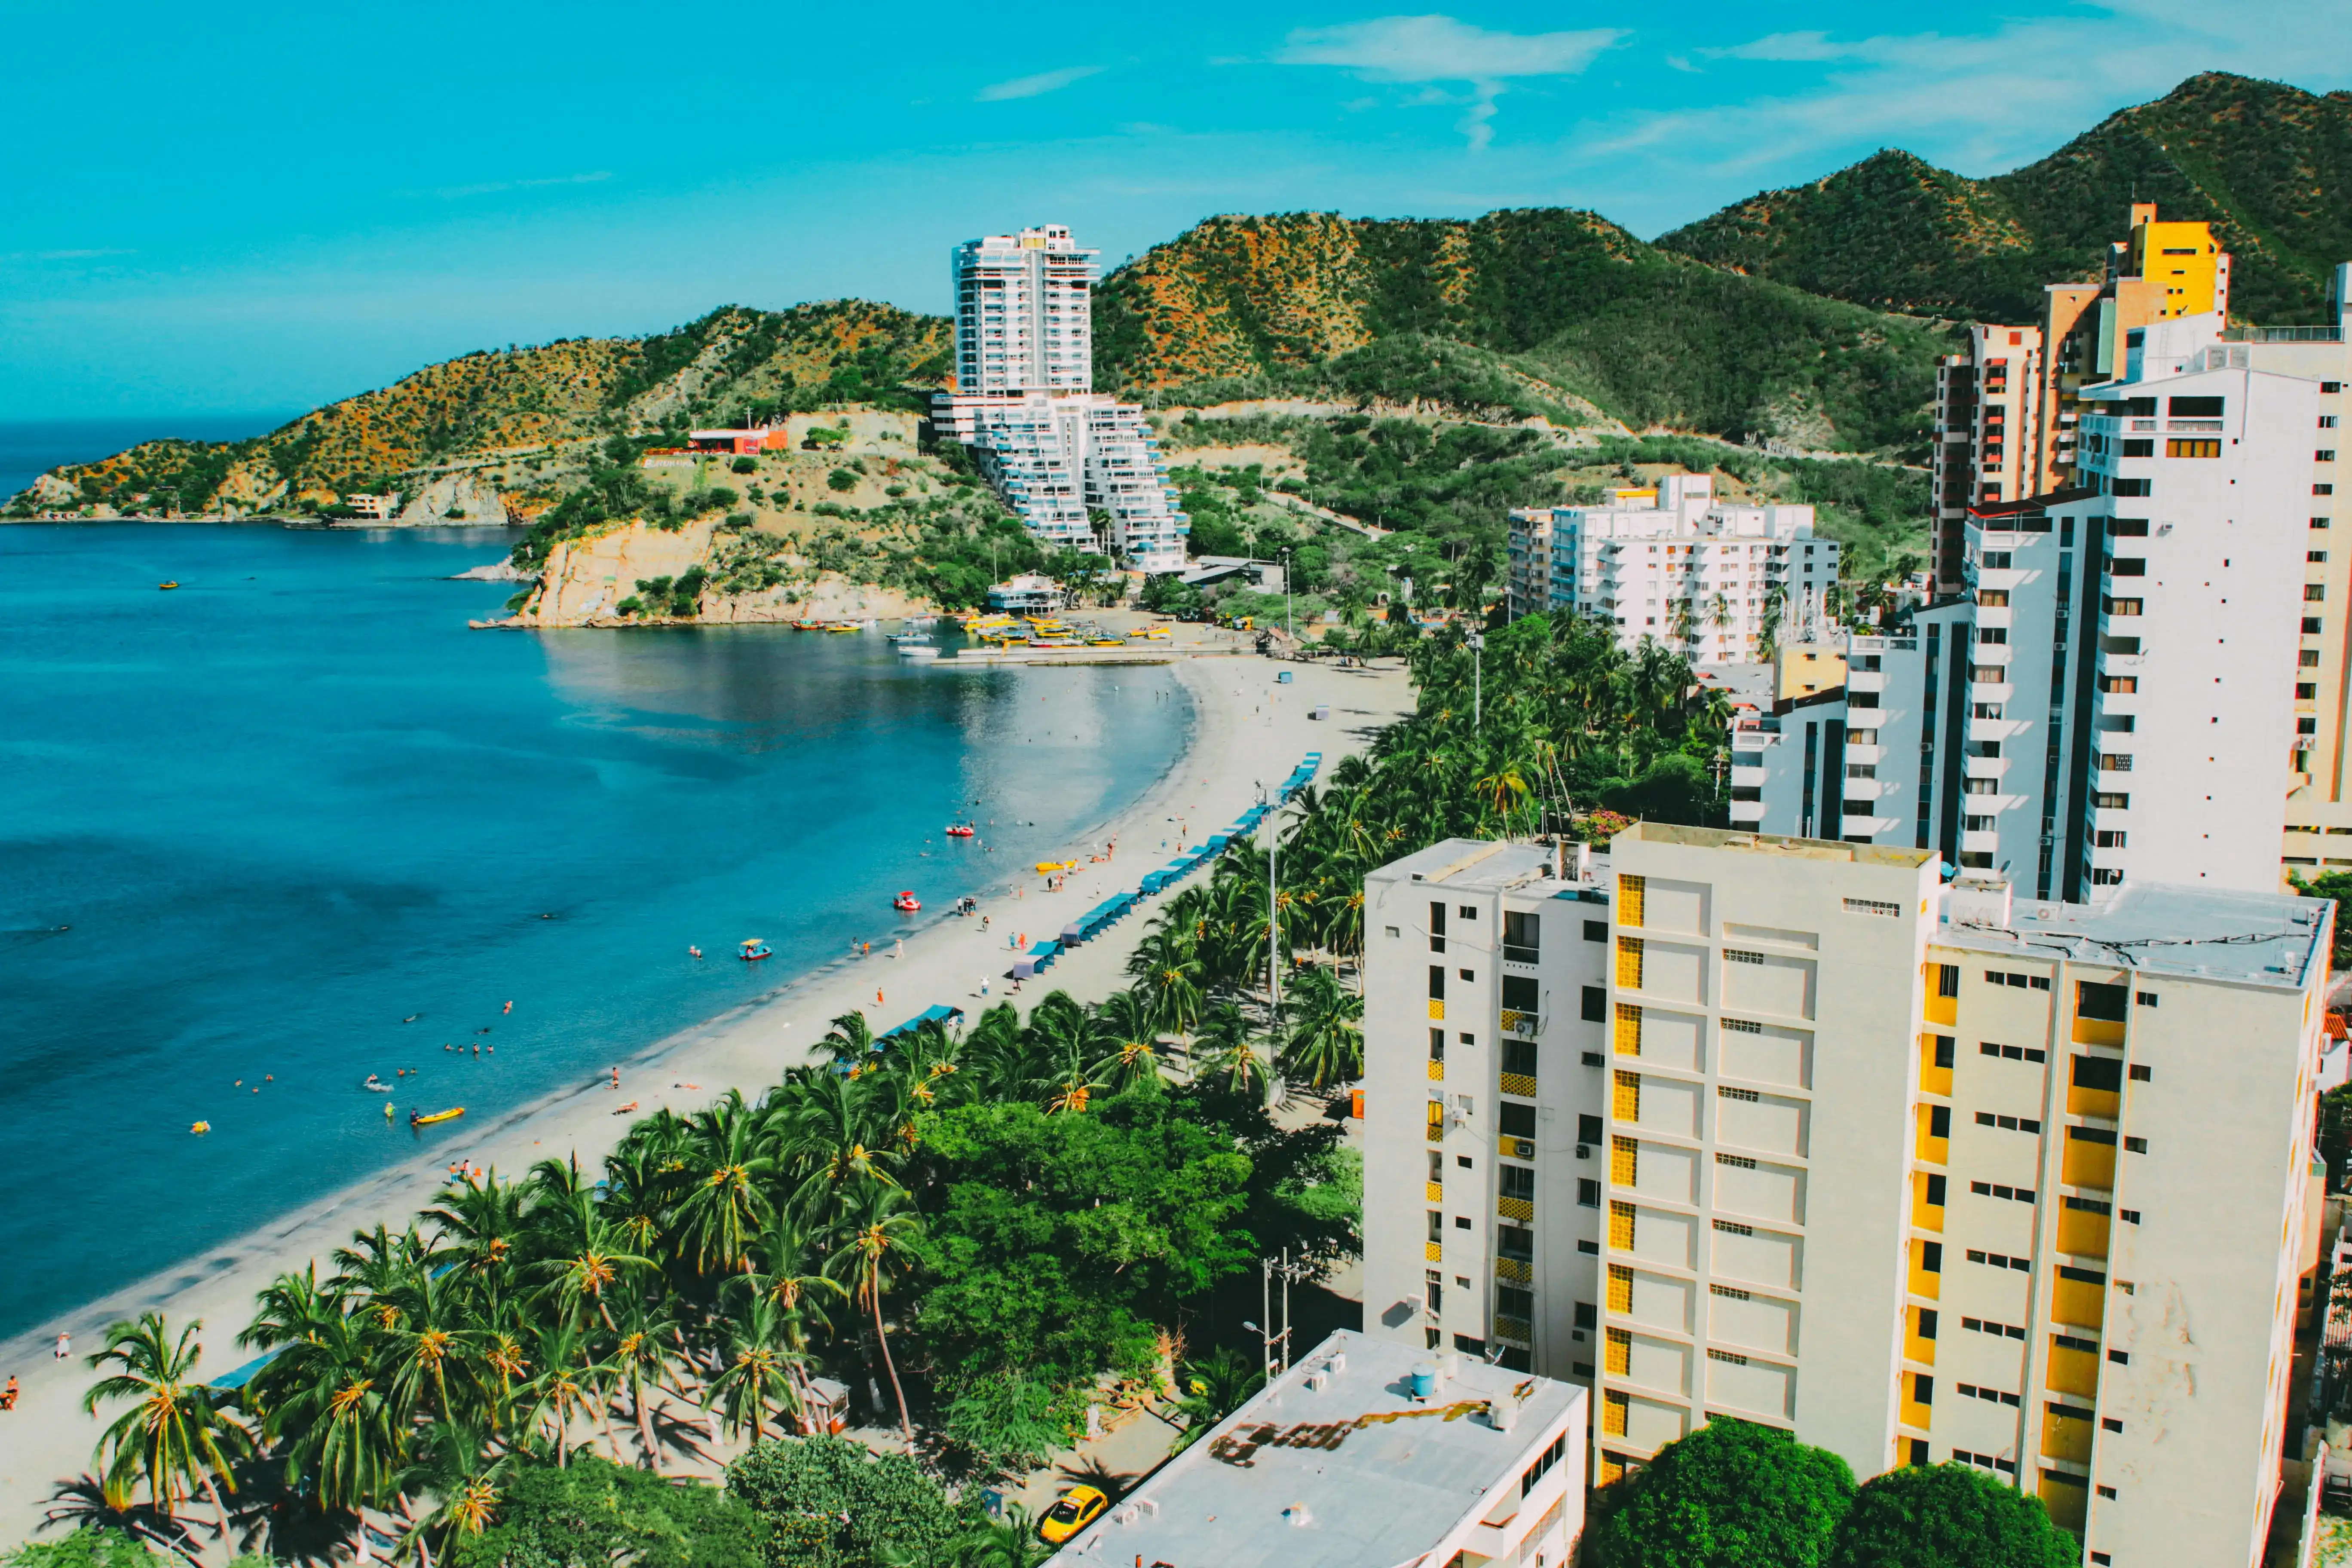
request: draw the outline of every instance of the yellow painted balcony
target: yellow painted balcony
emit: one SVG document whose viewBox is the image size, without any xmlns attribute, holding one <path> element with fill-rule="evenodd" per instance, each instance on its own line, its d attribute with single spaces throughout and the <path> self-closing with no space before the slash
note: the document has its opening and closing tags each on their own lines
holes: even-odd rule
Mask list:
<svg viewBox="0 0 2352 1568">
<path fill-rule="evenodd" d="M 1632 1123 L 1639 1123 L 1641 1074 L 1622 1069 L 1616 1069 L 1613 1077 L 1612 1114 L 1618 1121 Z"/>
<path fill-rule="evenodd" d="M 1445 1004 L 1442 998 L 1431 998 L 1428 1002 L 1427 1016 L 1432 1021 L 1444 1021 L 1445 1016 Z"/>
<path fill-rule="evenodd" d="M 1605 1371 L 1612 1375 L 1626 1375 L 1630 1370 L 1631 1331 L 1616 1328 L 1611 1328 L 1606 1331 Z"/>
<path fill-rule="evenodd" d="M 1924 966 L 1925 994 L 1924 1016 L 1929 1024 L 1951 1026 L 1957 1023 L 1957 994 L 1940 994 L 1947 987 L 1946 972 L 1951 972 L 1950 988 L 1956 992 L 1957 967 L 1930 963 Z"/>
<path fill-rule="evenodd" d="M 2087 1212 L 2071 1207 L 2062 1207 L 2059 1214 L 2056 1245 L 2058 1250 L 2071 1255 L 2105 1258 L 2108 1255 L 2110 1241 L 2110 1217 L 2105 1214 Z"/>
<path fill-rule="evenodd" d="M 1644 945 L 1643 939 L 1622 936 L 1618 939 L 1615 966 L 1615 983 L 1622 988 L 1639 990 L 1643 983 Z"/>
<path fill-rule="evenodd" d="M 1635 1004 L 1616 1004 L 1613 1047 L 1616 1053 L 1634 1057 L 1641 1056 L 1642 1008 Z"/>
<path fill-rule="evenodd" d="M 1528 1320 L 1498 1314 L 1493 1319 L 1493 1331 L 1496 1337 L 1524 1343 L 1532 1343 L 1531 1326 Z"/>
<path fill-rule="evenodd" d="M 1625 1394 L 1612 1390 L 1604 1393 L 1603 1436 L 1622 1436 L 1626 1435 L 1629 1397 Z"/>
<path fill-rule="evenodd" d="M 1531 1162 L 1536 1158 L 1536 1146 L 1533 1140 L 1507 1135 L 1499 1139 L 1501 1152 L 1510 1157 Z"/>
<path fill-rule="evenodd" d="M 2038 1494 L 2052 1521 L 2062 1529 L 2079 1533 L 2084 1530 L 2086 1519 L 2089 1487 L 2088 1479 L 2045 1468 L 2042 1475 Z"/>
<path fill-rule="evenodd" d="M 1608 1269 L 1608 1310 L 1614 1313 L 1631 1311 L 1633 1277 L 1630 1266 L 1612 1264 Z"/>
<path fill-rule="evenodd" d="M 1537 1078 L 1533 1075 L 1505 1072 L 1499 1075 L 1499 1086 L 1502 1093 L 1529 1099 L 1536 1098 L 1538 1093 Z"/>
<path fill-rule="evenodd" d="M 1915 1228 L 1940 1233 L 1944 1228 L 1945 1206 L 1930 1201 L 1932 1177 L 1927 1173 L 1913 1173 L 1914 1198 L 1912 1223 Z"/>
<path fill-rule="evenodd" d="M 2043 1457 L 2071 1463 L 2087 1465 L 2090 1461 L 2095 1424 L 2091 1412 L 2052 1404 L 2045 1406 L 2041 1451 Z"/>
<path fill-rule="evenodd" d="M 2078 1085 L 2069 1085 L 2066 1108 L 2069 1114 L 2089 1116 L 2110 1120 L 2118 1119 L 2120 1112 L 2120 1094 L 2115 1091 L 2084 1088 Z"/>
<path fill-rule="evenodd" d="M 1436 1204 L 1442 1202 L 1443 1189 L 1443 1183 L 1432 1181 L 1425 1184 L 1425 1198 L 1428 1203 Z"/>
<path fill-rule="evenodd" d="M 1502 1197 L 1497 1200 L 1497 1214 L 1501 1217 L 1532 1224 L 1534 1216 L 1534 1206 L 1531 1200 L 1508 1197 Z"/>
<path fill-rule="evenodd" d="M 1922 1092 L 1948 1099 L 1952 1094 L 1953 1068 L 1937 1065 L 1937 1051 L 1939 1041 L 1946 1037 L 1924 1033 L 1920 1037 L 1920 1085 Z"/>
<path fill-rule="evenodd" d="M 2095 1019 L 2078 1016 L 2074 1022 L 2072 1038 L 2076 1043 L 2118 1047 L 2125 1044 L 2126 1026 L 2123 1022 Z"/>
<path fill-rule="evenodd" d="M 1442 1061 L 1433 1060 L 1428 1063 L 1428 1079 L 1432 1081 L 1443 1081 L 1444 1078 L 1444 1066 Z"/>
<path fill-rule="evenodd" d="M 1609 1245 L 1613 1250 L 1631 1251 L 1635 1244 L 1636 1213 L 1633 1204 L 1612 1199 L 1609 1213 Z"/>
<path fill-rule="evenodd" d="M 2100 1372 L 2100 1354 L 2094 1342 L 2078 1340 L 2074 1336 L 2051 1335 L 2046 1381 L 2052 1392 L 2074 1394 L 2086 1400 L 2095 1400 Z"/>
<path fill-rule="evenodd" d="M 2062 1179 L 2066 1184 L 2100 1189 L 2113 1189 L 2116 1150 L 2114 1133 L 2102 1130 L 2068 1126 L 2062 1161 Z"/>
<path fill-rule="evenodd" d="M 1428 1262 L 1435 1263 L 1443 1261 L 1442 1243 L 1432 1241 L 1425 1243 L 1425 1258 Z"/>
<path fill-rule="evenodd" d="M 1444 1137 L 1444 1109 L 1442 1103 L 1432 1100 L 1428 1104 L 1426 1127 L 1428 1142 L 1442 1142 Z"/>
<path fill-rule="evenodd" d="M 2095 1331 L 2102 1327 L 2106 1289 L 2105 1279 L 2093 1271 L 2060 1267 L 2052 1291 L 2050 1313 L 2053 1321 Z"/>
<path fill-rule="evenodd" d="M 1915 1238 L 1910 1243 L 1910 1257 L 1908 1275 L 1908 1289 L 1911 1294 L 1929 1300 L 1940 1300 L 1940 1279 L 1941 1244 Z"/>
<path fill-rule="evenodd" d="M 1903 1426 L 1923 1433 L 1929 1431 L 1932 1425 L 1932 1405 L 1921 1404 L 1906 1395 L 1902 1403 L 1899 1418 Z"/>
<path fill-rule="evenodd" d="M 1906 1320 L 1905 1356 L 1913 1362 L 1930 1366 L 1935 1364 L 1937 1342 L 1935 1338 L 1927 1337 L 1922 1331 L 1927 1326 L 1927 1316 L 1937 1310 L 1914 1306 L 1906 1310 Z"/>
<path fill-rule="evenodd" d="M 1501 1258 L 1495 1260 L 1494 1270 L 1496 1278 L 1520 1283 L 1532 1282 L 1532 1269 L 1530 1262 L 1507 1258 Z"/>
<path fill-rule="evenodd" d="M 1938 1165 L 1948 1164 L 1949 1156 L 1948 1132 L 1950 1111 L 1948 1107 L 1922 1104 L 1916 1108 L 1916 1134 L 1915 1142 L 1915 1155 L 1920 1162 Z"/>
<path fill-rule="evenodd" d="M 1644 925 L 1646 879 L 1641 875 L 1621 874 L 1618 878 L 1618 921 L 1621 925 L 1637 927 Z"/>
</svg>

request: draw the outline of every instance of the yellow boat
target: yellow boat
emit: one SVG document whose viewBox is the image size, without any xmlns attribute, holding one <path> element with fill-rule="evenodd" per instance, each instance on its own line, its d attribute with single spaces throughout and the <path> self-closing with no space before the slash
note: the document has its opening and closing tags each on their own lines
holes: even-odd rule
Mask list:
<svg viewBox="0 0 2352 1568">
<path fill-rule="evenodd" d="M 169 580 L 158 584 L 160 590 L 176 590 L 180 585 L 176 580 Z"/>
<path fill-rule="evenodd" d="M 1087 646 L 1118 647 L 1124 646 L 1124 639 L 1119 637 L 1101 637 L 1089 640 Z"/>
<path fill-rule="evenodd" d="M 1054 873 L 1076 868 L 1079 863 L 1076 861 L 1061 862 L 1042 861 L 1035 863 L 1035 871 L 1042 875 Z"/>
<path fill-rule="evenodd" d="M 421 1116 L 412 1112 L 411 1126 L 423 1126 L 454 1120 L 465 1114 L 465 1108 L 457 1107 L 432 1114 Z"/>
<path fill-rule="evenodd" d="M 863 629 L 855 623 L 830 624 L 824 628 L 827 631 L 834 633 L 854 633 Z"/>
</svg>

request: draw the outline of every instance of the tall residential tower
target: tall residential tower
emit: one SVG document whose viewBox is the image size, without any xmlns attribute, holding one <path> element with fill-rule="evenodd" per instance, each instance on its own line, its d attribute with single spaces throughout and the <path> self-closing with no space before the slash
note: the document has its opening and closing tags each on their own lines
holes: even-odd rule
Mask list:
<svg viewBox="0 0 2352 1568">
<path fill-rule="evenodd" d="M 1154 436 L 1141 408 L 1091 391 L 1091 289 L 1097 278 L 1095 250 L 1077 247 L 1066 226 L 1050 226 L 971 240 L 957 247 L 951 259 L 958 325 L 954 388 L 934 397 L 934 425 L 941 435 L 971 447 L 990 484 L 1048 549 L 1066 547 L 1113 554 L 1135 569 L 1160 574 L 1182 569 L 1189 522 L 1166 479 Z"/>
</svg>

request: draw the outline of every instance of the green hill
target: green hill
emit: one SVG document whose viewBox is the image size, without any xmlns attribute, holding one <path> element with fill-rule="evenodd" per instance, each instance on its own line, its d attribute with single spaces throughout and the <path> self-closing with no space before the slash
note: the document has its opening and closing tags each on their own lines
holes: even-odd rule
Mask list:
<svg viewBox="0 0 2352 1568">
<path fill-rule="evenodd" d="M 585 339 L 471 353 L 420 371 L 390 386 L 327 405 L 268 435 L 238 443 L 148 442 L 100 461 L 61 468 L 15 501 L 15 513 L 59 505 L 202 514 L 233 507 L 241 511 L 299 510 L 337 502 L 346 491 L 392 488 L 491 453 L 506 453 L 552 488 L 610 433 L 684 427 L 842 402 L 908 402 L 907 386 L 944 383 L 951 329 L 946 320 L 852 300 L 805 305 L 778 313 L 726 306 L 671 332 L 643 339 Z"/>
<path fill-rule="evenodd" d="M 1189 402 L 1235 396 L 1325 394 L 1591 423 L 1596 412 L 1636 428 L 1666 426 L 1853 451 L 1907 447 L 1921 440 L 1941 332 L 1929 326 L 1698 265 L 1651 247 L 1598 216 L 1570 209 L 1517 209 L 1470 220 L 1354 220 L 1327 214 L 1213 217 L 1111 273 L 1097 295 L 1097 383 Z"/>
<path fill-rule="evenodd" d="M 2233 257 L 2231 314 L 2266 325 L 2317 321 L 2331 268 L 2352 258 L 2352 93 L 2310 94 L 2292 86 L 2215 72 L 2194 76 L 2161 100 L 2119 111 L 2048 156 L 2011 172 L 1979 181 L 1937 168 L 1903 151 L 1885 151 L 1809 185 L 1763 193 L 1657 239 L 1657 245 L 1723 268 L 1883 310 L 2024 322 L 2039 319 L 2043 283 L 2098 276 L 2108 242 L 2121 238 L 2131 202 L 2154 201 L 2165 218 L 2210 221 Z"/>
</svg>

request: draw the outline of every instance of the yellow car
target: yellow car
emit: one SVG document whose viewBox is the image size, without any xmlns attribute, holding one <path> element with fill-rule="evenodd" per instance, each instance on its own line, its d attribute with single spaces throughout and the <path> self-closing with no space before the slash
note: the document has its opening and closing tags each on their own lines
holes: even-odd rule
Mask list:
<svg viewBox="0 0 2352 1568">
<path fill-rule="evenodd" d="M 1045 1513 L 1039 1524 L 1039 1537 L 1046 1543 L 1058 1545 L 1067 1541 L 1101 1515 L 1108 1509 L 1109 1499 L 1103 1491 L 1091 1486 L 1078 1485 L 1064 1494 Z"/>
</svg>

